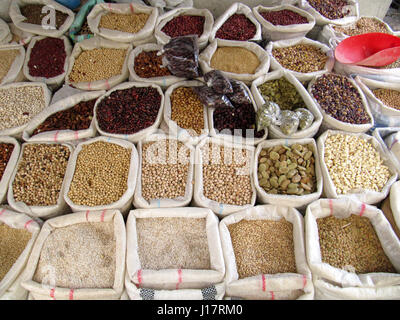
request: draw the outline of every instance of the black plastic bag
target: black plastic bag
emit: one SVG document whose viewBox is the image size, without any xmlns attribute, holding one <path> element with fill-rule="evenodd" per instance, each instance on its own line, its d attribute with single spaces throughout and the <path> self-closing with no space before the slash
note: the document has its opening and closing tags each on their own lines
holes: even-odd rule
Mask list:
<svg viewBox="0 0 400 320">
<path fill-rule="evenodd" d="M 210 87 L 203 85 L 205 86 L 201 86 L 193 87 L 194 92 L 196 93 L 203 104 L 205 106 L 209 108 L 214 108 L 227 107 L 234 108 L 234 107 L 227 97 L 226 95 L 223 95 L 215 92 L 212 87 Z"/>
<path fill-rule="evenodd" d="M 222 72 L 218 70 L 214 70 L 204 74 L 204 80 L 207 84 L 208 87 L 212 87 L 212 88 L 216 93 L 223 94 L 233 93 L 233 89 L 231 84 L 228 78 L 221 73 Z"/>
<path fill-rule="evenodd" d="M 251 98 L 250 97 L 246 89 L 242 83 L 238 81 L 234 80 L 230 80 L 233 89 L 233 93 L 230 93 L 226 94 L 230 101 L 236 104 L 246 104 L 244 103 L 252 104 Z"/>
</svg>

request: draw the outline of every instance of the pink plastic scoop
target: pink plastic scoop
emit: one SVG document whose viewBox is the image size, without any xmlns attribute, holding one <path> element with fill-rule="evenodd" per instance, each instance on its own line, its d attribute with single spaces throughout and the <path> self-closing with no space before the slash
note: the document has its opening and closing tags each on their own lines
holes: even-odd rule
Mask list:
<svg viewBox="0 0 400 320">
<path fill-rule="evenodd" d="M 352 64 L 364 66 L 377 67 L 385 66 L 397 61 L 400 57 L 400 38 L 395 36 L 383 33 L 369 33 L 365 34 L 349 37 L 339 43 L 335 50 L 335 59 L 344 64 Z"/>
</svg>

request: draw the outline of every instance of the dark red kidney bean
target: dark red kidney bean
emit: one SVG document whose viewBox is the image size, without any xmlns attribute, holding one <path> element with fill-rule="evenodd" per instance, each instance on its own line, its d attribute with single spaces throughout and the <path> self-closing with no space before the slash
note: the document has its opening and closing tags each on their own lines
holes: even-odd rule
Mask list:
<svg viewBox="0 0 400 320">
<path fill-rule="evenodd" d="M 222 25 L 216 33 L 216 38 L 231 40 L 245 41 L 253 38 L 256 33 L 256 27 L 254 23 L 250 20 L 243 14 L 234 14 L 226 20 L 224 24 Z"/>
<path fill-rule="evenodd" d="M 9 160 L 14 149 L 14 145 L 13 144 L 5 143 L 0 143 L 0 180 L 1 180 Z"/>
<path fill-rule="evenodd" d="M 308 23 L 308 19 L 299 14 L 295 12 L 290 10 L 284 9 L 285 10 L 274 11 L 260 12 L 260 14 L 263 18 L 271 23 L 271 24 L 276 25 L 282 25 L 284 26 L 296 24 L 304 24 Z"/>
<path fill-rule="evenodd" d="M 198 35 L 199 37 L 203 34 L 205 18 L 204 16 L 181 15 L 174 18 L 165 24 L 161 31 L 173 38 L 176 37 L 190 35 Z"/>
</svg>

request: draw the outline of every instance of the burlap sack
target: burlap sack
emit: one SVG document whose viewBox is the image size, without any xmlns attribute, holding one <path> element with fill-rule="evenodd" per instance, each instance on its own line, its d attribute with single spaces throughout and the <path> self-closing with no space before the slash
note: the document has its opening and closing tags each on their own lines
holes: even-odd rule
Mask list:
<svg viewBox="0 0 400 320">
<path fill-rule="evenodd" d="M 20 153 L 20 144 L 15 138 L 6 136 L 0 136 L 0 142 L 1 144 L 5 143 L 14 145 L 14 148 L 4 171 L 3 174 L 0 179 L 0 204 L 4 203 L 6 201 L 9 183 L 10 180 L 18 160 Z"/>
<path fill-rule="evenodd" d="M 25 273 L 24 272 L 22 286 L 29 291 L 32 298 L 40 300 L 115 300 L 121 297 L 124 287 L 124 283 L 126 248 L 126 231 L 123 218 L 121 214 L 118 210 L 104 210 L 102 211 L 91 211 L 74 213 L 48 220 L 43 226 L 29 258 Z M 116 263 L 114 283 L 111 288 L 69 288 L 57 287 L 55 275 L 49 278 L 49 283 L 39 283 L 33 280 L 34 275 L 36 271 L 43 246 L 48 236 L 56 229 L 65 227 L 81 223 L 94 222 L 110 222 L 112 221 L 114 225 L 114 232 L 116 244 Z M 78 265 L 85 262 L 76 261 Z"/>
<path fill-rule="evenodd" d="M 296 209 L 282 206 L 264 205 L 250 208 L 241 211 L 224 218 L 220 223 L 220 232 L 226 268 L 225 284 L 227 296 L 248 299 L 278 300 L 307 299 L 313 299 L 314 293 L 311 274 L 307 264 L 305 250 L 303 217 Z M 239 279 L 234 251 L 228 226 L 243 220 L 269 220 L 278 221 L 283 218 L 293 224 L 293 238 L 295 259 L 296 263 L 297 273 L 262 274 L 250 277 Z"/>
<path fill-rule="evenodd" d="M 19 53 L 14 60 L 8 72 L 0 82 L 0 85 L 3 85 L 15 82 L 19 82 L 24 80 L 23 70 L 22 69 L 25 57 L 25 50 L 23 46 L 22 45 L 12 44 L 8 44 L 6 45 L 1 45 L 0 47 L 0 51 L 11 50 L 17 50 L 20 52 Z"/>
</svg>

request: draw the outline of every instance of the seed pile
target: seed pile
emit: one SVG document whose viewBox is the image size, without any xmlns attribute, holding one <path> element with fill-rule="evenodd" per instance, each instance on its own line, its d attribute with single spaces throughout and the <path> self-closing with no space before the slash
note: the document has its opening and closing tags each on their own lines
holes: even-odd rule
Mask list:
<svg viewBox="0 0 400 320">
<path fill-rule="evenodd" d="M 30 86 L 22 86 L 9 88 L 3 89 L 5 88 L 0 89 L 0 120 L 0 130 L 2 130 L 22 126 L 28 123 L 31 119 L 45 108 L 45 101 L 43 87 L 32 85 Z"/>
<path fill-rule="evenodd" d="M 142 197 L 148 201 L 152 199 L 173 199 L 185 196 L 188 174 L 189 174 L 190 150 L 181 142 L 169 139 L 165 139 L 156 142 L 146 143 L 142 145 L 142 172 L 141 170 Z"/>
<path fill-rule="evenodd" d="M 282 67 L 297 72 L 304 73 L 308 73 L 320 71 L 324 69 L 325 65 L 328 60 L 328 56 L 320 48 L 313 45 L 307 44 L 298 44 L 287 47 L 278 48 L 272 49 L 272 54 L 274 57 Z"/>
<path fill-rule="evenodd" d="M 16 58 L 19 54 L 19 50 L 12 49 L 10 50 L 0 50 L 0 62 L 1 60 L 0 69 L 0 83 L 8 73 L 12 65 Z"/>
<path fill-rule="evenodd" d="M 258 181 L 260 185 L 268 194 L 273 194 L 306 195 L 315 192 L 316 188 L 315 161 L 313 154 L 313 149 L 311 145 L 306 145 L 295 144 L 288 146 L 280 145 L 262 150 L 258 158 Z"/>
<path fill-rule="evenodd" d="M 114 76 L 121 74 L 127 53 L 127 49 L 101 48 L 98 48 L 90 50 L 86 50 L 80 53 L 80 55 L 76 58 L 68 79 L 72 82 L 90 82 L 108 79 Z"/>
<path fill-rule="evenodd" d="M 19 164 L 12 187 L 13 187 L 14 200 L 23 202 L 29 206 L 45 206 L 56 205 L 59 198 L 70 153 L 70 150 L 65 146 L 58 144 L 29 144 L 24 147 L 22 158 Z"/>
<path fill-rule="evenodd" d="M 260 61 L 255 53 L 245 48 L 239 47 L 218 47 L 211 59 L 210 67 L 215 69 L 227 72 L 242 74 L 254 74 L 260 64 Z"/>
<path fill-rule="evenodd" d="M 230 16 L 218 30 L 216 33 L 215 37 L 222 39 L 231 40 L 246 41 L 254 37 L 256 33 L 256 25 L 249 19 L 243 14 L 234 14 Z"/>
<path fill-rule="evenodd" d="M 387 69 L 400 68 L 400 59 L 398 59 L 398 60 L 388 65 L 380 67 L 376 67 L 379 69 Z"/>
<path fill-rule="evenodd" d="M 301 15 L 296 12 L 286 9 L 282 10 L 274 11 L 259 12 L 262 17 L 269 22 L 274 25 L 279 25 L 284 26 L 296 24 L 307 24 L 309 20 L 305 17 Z"/>
<path fill-rule="evenodd" d="M 62 12 L 58 10 L 55 10 L 51 7 L 46 5 L 36 4 L 28 4 L 20 8 L 21 14 L 26 17 L 26 21 L 22 22 L 28 23 L 45 26 L 51 26 L 49 20 L 43 18 L 47 17 L 50 13 L 55 11 L 55 26 L 57 30 L 64 24 L 68 17 L 68 14 Z"/>
<path fill-rule="evenodd" d="M 4 280 L 3 279 L 12 267 L 23 251 L 31 238 L 32 234 L 28 231 L 24 229 L 19 229 L 13 228 L 3 223 L 0 223 L 0 281 Z"/>
<path fill-rule="evenodd" d="M 345 8 L 345 7 L 350 4 L 345 0 L 307 0 L 310 5 L 322 15 L 327 18 L 331 20 L 344 18 L 350 14 L 350 10 Z"/>
<path fill-rule="evenodd" d="M 50 276 L 54 276 L 55 286 L 60 287 L 73 289 L 88 288 L 112 288 L 114 284 L 115 271 L 116 267 L 116 241 L 114 233 L 114 226 L 113 222 L 91 222 L 87 223 L 81 223 L 54 229 L 44 242 L 37 267 L 32 280 L 40 283 L 49 278 L 49 269 L 50 271 Z"/>
<path fill-rule="evenodd" d="M 206 218 L 163 218 L 140 218 L 136 219 L 136 225 L 138 244 L 138 251 L 141 267 L 143 269 L 161 270 L 162 269 L 197 269 L 206 270 L 211 268 L 206 229 Z"/>
<path fill-rule="evenodd" d="M 346 194 L 352 190 L 360 189 L 369 190 L 380 192 L 386 184 L 389 179 L 392 175 L 388 167 L 384 164 L 379 152 L 375 149 L 371 143 L 364 139 L 356 136 L 339 134 L 332 134 L 327 136 L 325 143 L 324 161 L 328 169 L 330 177 L 336 188 L 337 194 Z"/>
<path fill-rule="evenodd" d="M 127 189 L 127 183 L 130 164 L 131 150 L 110 142 L 97 141 L 83 146 L 77 157 L 75 170 L 68 194 L 68 196 L 75 204 L 93 207 L 110 204 L 120 199 Z"/>
<path fill-rule="evenodd" d="M 339 218 L 332 216 L 317 219 L 320 246 L 321 250 L 322 262 L 328 263 L 334 267 L 359 274 L 375 272 L 397 272 L 386 255 L 382 247 L 379 239 L 371 223 L 368 218 L 352 214 L 349 218 Z"/>
<path fill-rule="evenodd" d="M 155 51 L 143 51 L 135 57 L 134 64 L 134 70 L 137 75 L 142 78 L 147 78 L 158 77 L 169 76 L 172 74 L 167 67 L 162 67 L 163 63 L 162 61 L 163 55 L 157 55 L 158 51 L 154 50 Z"/>
<path fill-rule="evenodd" d="M 11 156 L 14 149 L 14 144 L 4 143 L 0 143 L 0 182 L 2 178 L 5 170 L 7 166 L 9 160 Z"/>
<path fill-rule="evenodd" d="M 394 108 L 392 109 L 400 110 L 400 91 L 389 89 L 384 89 L 380 88 L 382 89 L 376 89 L 372 91 L 376 98 L 382 101 L 382 103 L 389 107 Z"/>
<path fill-rule="evenodd" d="M 177 87 L 172 93 L 170 97 L 171 101 L 171 120 L 176 122 L 179 127 L 188 130 L 189 134 L 193 136 L 200 135 L 202 131 L 205 127 L 204 112 L 204 107 L 202 103 L 197 95 L 191 87 Z"/>
<path fill-rule="evenodd" d="M 163 32 L 172 38 L 181 36 L 192 35 L 197 35 L 199 38 L 203 34 L 205 18 L 204 16 L 182 15 L 174 18 L 167 22 L 161 30 Z"/>
<path fill-rule="evenodd" d="M 75 131 L 88 129 L 91 123 L 93 116 L 93 110 L 96 99 L 86 101 L 82 101 L 70 108 L 55 113 L 51 115 L 33 131 L 32 136 L 33 136 L 39 133 L 57 130 L 73 130 Z"/>
<path fill-rule="evenodd" d="M 203 195 L 207 198 L 223 204 L 228 204 L 241 206 L 251 203 L 253 193 L 250 174 L 251 156 L 250 151 L 246 149 L 226 147 L 211 143 L 207 143 L 201 149 L 202 160 L 203 188 Z"/>
<path fill-rule="evenodd" d="M 330 74 L 325 74 L 319 77 L 312 86 L 311 93 L 325 112 L 336 119 L 343 122 L 353 124 L 366 124 L 372 121 L 365 108 L 360 94 L 356 86 L 352 84 L 348 78 L 342 75 L 329 73 Z"/>
<path fill-rule="evenodd" d="M 228 225 L 235 256 L 237 270 L 239 275 L 239 279 L 250 277 L 262 274 L 291 273 L 297 273 L 294 250 L 293 235 L 293 225 L 283 218 L 279 221 L 265 220 L 242 220 L 236 223 Z"/>
<path fill-rule="evenodd" d="M 99 24 L 99 28 L 102 28 L 114 30 L 130 33 L 136 33 L 140 31 L 145 25 L 149 17 L 149 14 L 143 13 L 123 14 L 119 14 L 110 12 L 102 16 Z"/>
<path fill-rule="evenodd" d="M 381 33 L 390 33 L 388 29 L 384 23 L 376 19 L 369 17 L 362 17 L 353 24 L 348 26 L 333 26 L 333 28 L 336 32 L 340 32 L 345 34 L 349 36 L 353 36 L 368 33 L 378 32 Z"/>
</svg>

